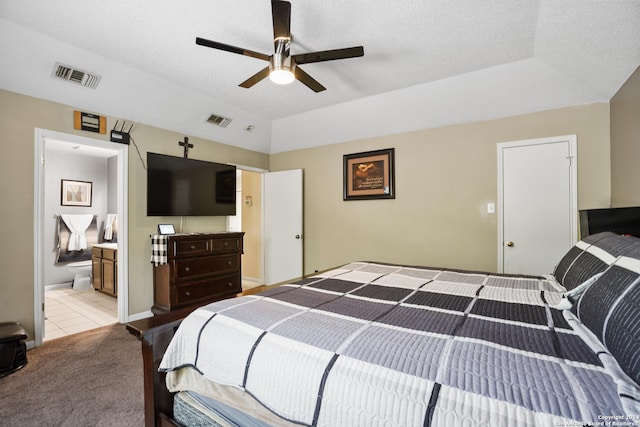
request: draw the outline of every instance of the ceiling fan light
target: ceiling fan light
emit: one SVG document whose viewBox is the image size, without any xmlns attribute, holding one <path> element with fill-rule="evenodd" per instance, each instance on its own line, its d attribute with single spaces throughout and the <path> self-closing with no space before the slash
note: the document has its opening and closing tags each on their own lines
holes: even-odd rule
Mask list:
<svg viewBox="0 0 640 427">
<path fill-rule="evenodd" d="M 289 84 L 293 82 L 295 78 L 293 73 L 290 69 L 286 68 L 275 68 L 270 71 L 269 79 L 275 83 L 283 85 L 285 84 Z"/>
</svg>

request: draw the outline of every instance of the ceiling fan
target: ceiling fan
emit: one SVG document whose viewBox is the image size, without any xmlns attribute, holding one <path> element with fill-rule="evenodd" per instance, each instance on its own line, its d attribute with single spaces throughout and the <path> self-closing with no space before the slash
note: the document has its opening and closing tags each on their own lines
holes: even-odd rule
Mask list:
<svg viewBox="0 0 640 427">
<path fill-rule="evenodd" d="M 320 92 L 327 89 L 298 66 L 304 64 L 364 56 L 364 50 L 362 46 L 290 55 L 291 34 L 290 30 L 291 4 L 287 1 L 271 0 L 272 9 L 274 40 L 274 53 L 269 55 L 197 37 L 195 44 L 268 61 L 269 65 L 238 85 L 248 89 L 268 76 L 273 81 L 280 84 L 287 84 L 296 79 L 304 84 L 315 92 Z"/>
</svg>

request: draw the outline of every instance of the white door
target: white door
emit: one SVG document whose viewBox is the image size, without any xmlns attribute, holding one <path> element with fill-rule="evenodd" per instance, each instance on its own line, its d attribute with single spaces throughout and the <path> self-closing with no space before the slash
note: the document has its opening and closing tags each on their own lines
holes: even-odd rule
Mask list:
<svg viewBox="0 0 640 427">
<path fill-rule="evenodd" d="M 498 144 L 499 218 L 498 248 L 499 272 L 538 275 L 550 274 L 559 260 L 577 241 L 577 214 L 576 137 L 574 135 Z"/>
<path fill-rule="evenodd" d="M 303 272 L 303 177 L 301 169 L 264 173 L 264 228 L 265 284 L 270 285 L 301 277 Z"/>
</svg>

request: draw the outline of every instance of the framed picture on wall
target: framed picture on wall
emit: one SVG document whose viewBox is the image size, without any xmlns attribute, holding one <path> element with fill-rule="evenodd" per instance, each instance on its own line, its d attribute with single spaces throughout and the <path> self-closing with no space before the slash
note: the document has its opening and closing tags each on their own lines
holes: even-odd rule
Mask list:
<svg viewBox="0 0 640 427">
<path fill-rule="evenodd" d="M 77 206 L 90 207 L 92 204 L 92 182 L 61 179 L 61 206 Z"/>
<path fill-rule="evenodd" d="M 390 199 L 395 199 L 394 168 L 394 148 L 343 155 L 343 180 L 344 184 L 343 195 L 343 200 Z"/>
</svg>

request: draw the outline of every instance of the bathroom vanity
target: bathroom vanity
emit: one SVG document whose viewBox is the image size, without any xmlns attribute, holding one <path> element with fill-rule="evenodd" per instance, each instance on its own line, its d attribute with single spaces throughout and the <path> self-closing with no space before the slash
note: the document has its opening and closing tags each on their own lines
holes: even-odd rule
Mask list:
<svg viewBox="0 0 640 427">
<path fill-rule="evenodd" d="M 92 246 L 92 285 L 94 289 L 114 297 L 117 297 L 117 243 L 104 243 Z"/>
</svg>

